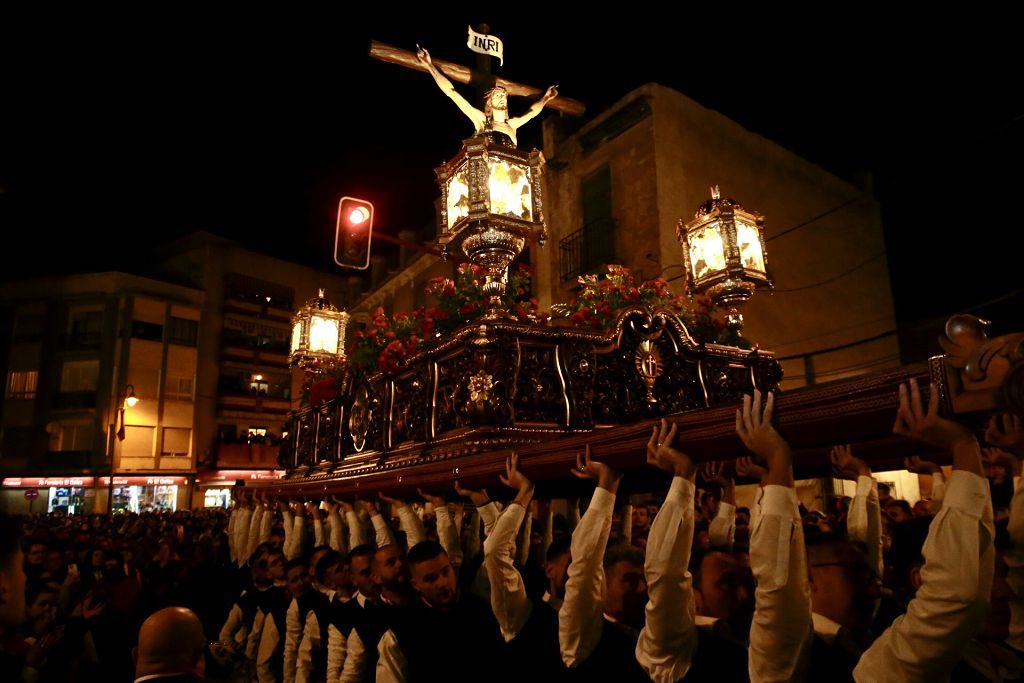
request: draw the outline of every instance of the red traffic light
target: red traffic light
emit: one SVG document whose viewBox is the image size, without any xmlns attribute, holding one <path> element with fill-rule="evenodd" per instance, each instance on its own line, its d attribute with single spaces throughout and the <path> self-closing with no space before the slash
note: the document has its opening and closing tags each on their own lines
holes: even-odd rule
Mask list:
<svg viewBox="0 0 1024 683">
<path fill-rule="evenodd" d="M 334 258 L 337 265 L 344 267 L 358 269 L 366 269 L 369 265 L 372 236 L 373 206 L 371 202 L 351 197 L 344 197 L 339 201 Z"/>
</svg>

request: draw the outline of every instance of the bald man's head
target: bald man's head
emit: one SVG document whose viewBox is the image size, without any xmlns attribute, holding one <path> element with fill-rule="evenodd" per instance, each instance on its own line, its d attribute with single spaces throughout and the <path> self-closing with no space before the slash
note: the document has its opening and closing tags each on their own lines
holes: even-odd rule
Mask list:
<svg viewBox="0 0 1024 683">
<path fill-rule="evenodd" d="M 196 615 L 189 609 L 178 607 L 172 607 L 158 610 L 144 622 L 140 630 L 136 661 L 136 677 L 148 675 L 193 672 L 202 672 L 204 664 L 205 639 L 201 623 Z"/>
</svg>

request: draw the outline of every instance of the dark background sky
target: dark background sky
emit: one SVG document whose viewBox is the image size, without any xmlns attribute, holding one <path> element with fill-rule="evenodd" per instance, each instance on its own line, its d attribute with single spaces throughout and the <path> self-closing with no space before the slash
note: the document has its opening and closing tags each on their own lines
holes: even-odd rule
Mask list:
<svg viewBox="0 0 1024 683">
<path fill-rule="evenodd" d="M 897 17 L 863 8 L 821 7 L 820 13 L 748 15 L 743 9 L 718 6 L 696 14 L 681 4 L 685 22 L 658 15 L 596 18 L 507 17 L 482 13 L 414 16 L 389 5 L 370 18 L 352 13 L 258 14 L 246 8 L 215 16 L 207 9 L 36 18 L 6 21 L 0 109 L 0 223 L 5 241 L 4 278 L 13 279 L 49 272 L 114 268 L 137 270 L 148 249 L 162 240 L 204 228 L 256 248 L 328 268 L 337 198 L 348 193 L 375 201 L 377 227 L 391 234 L 432 221 L 435 166 L 452 155 L 470 128 L 428 76 L 371 60 L 366 54 L 371 38 L 410 49 L 419 41 L 437 57 L 472 65 L 465 43 L 467 24 L 485 21 L 507 45 L 502 76 L 541 86 L 558 83 L 563 94 L 583 101 L 596 114 L 636 86 L 657 80 L 846 178 L 870 171 L 883 209 L 898 316 L 905 322 L 928 318 L 1013 294 L 1021 288 L 1022 220 L 1017 209 L 1024 181 L 1022 58 L 1014 20 L 972 8 L 974 16 Z M 1000 316 L 1024 330 L 1019 296 Z"/>
</svg>

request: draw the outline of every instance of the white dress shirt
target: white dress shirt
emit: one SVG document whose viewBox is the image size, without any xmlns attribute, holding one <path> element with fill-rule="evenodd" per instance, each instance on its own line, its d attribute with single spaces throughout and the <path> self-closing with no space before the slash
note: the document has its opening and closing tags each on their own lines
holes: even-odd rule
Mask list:
<svg viewBox="0 0 1024 683">
<path fill-rule="evenodd" d="M 881 522 L 881 511 L 878 493 L 877 481 L 872 476 L 861 476 L 857 478 L 855 495 L 850 504 L 847 519 L 847 532 L 850 539 L 864 543 L 867 553 L 866 561 L 880 579 L 884 575 L 883 544 Z"/>
<path fill-rule="evenodd" d="M 512 641 L 519 633 L 529 618 L 532 608 L 521 574 L 514 565 L 515 540 L 519 529 L 526 514 L 525 508 L 517 503 L 511 503 L 501 514 L 484 544 L 484 566 L 491 587 L 490 596 L 491 607 L 506 642 Z"/>
<path fill-rule="evenodd" d="M 595 649 L 602 635 L 604 606 L 604 589 L 605 575 L 603 565 L 603 557 L 607 546 L 616 495 L 598 486 L 594 491 L 589 507 L 573 533 L 571 543 L 571 554 L 573 561 L 569 564 L 565 598 L 559 613 L 559 641 L 563 662 L 570 667 L 576 667 L 586 660 Z"/>
<path fill-rule="evenodd" d="M 727 548 L 731 550 L 734 544 L 736 515 L 736 505 L 721 501 L 718 506 L 716 514 L 709 524 L 709 540 L 711 548 Z"/>
<path fill-rule="evenodd" d="M 683 679 L 690 668 L 698 643 L 692 577 L 688 569 L 694 533 L 694 484 L 688 480 L 678 476 L 673 479 L 664 503 L 657 514 L 648 534 L 644 571 L 648 587 L 649 600 L 645 612 L 645 624 L 640 634 L 636 649 L 636 659 L 655 683 L 674 683 Z"/>
<path fill-rule="evenodd" d="M 945 679 L 962 655 L 965 647 L 987 613 L 994 573 L 994 526 L 989 483 L 985 478 L 963 470 L 954 470 L 949 480 L 941 510 L 932 521 L 923 550 L 925 563 L 921 570 L 922 584 L 907 609 L 864 653 L 854 671 L 857 683 L 908 682 L 928 683 Z"/>
<path fill-rule="evenodd" d="M 784 682 L 804 679 L 811 646 L 811 610 L 803 532 L 795 488 L 769 485 L 758 489 L 751 520 L 750 561 L 756 583 L 755 596 L 755 612 L 749 637 L 749 671 L 751 683 Z"/>
</svg>

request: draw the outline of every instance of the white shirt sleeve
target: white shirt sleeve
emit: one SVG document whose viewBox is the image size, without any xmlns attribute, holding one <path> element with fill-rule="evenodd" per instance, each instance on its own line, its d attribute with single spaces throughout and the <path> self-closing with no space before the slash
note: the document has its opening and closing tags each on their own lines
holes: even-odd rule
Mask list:
<svg viewBox="0 0 1024 683">
<path fill-rule="evenodd" d="M 683 679 L 690 669 L 698 640 L 696 624 L 692 577 L 688 569 L 694 532 L 694 485 L 683 477 L 674 477 L 667 496 L 649 531 L 644 568 L 649 597 L 645 613 L 645 624 L 640 634 L 636 649 L 636 659 L 655 683 L 674 683 Z"/>
<path fill-rule="evenodd" d="M 932 503 L 932 514 L 936 516 L 941 509 L 945 497 L 946 487 L 946 481 L 942 471 L 933 473 L 933 481 L 931 501 Z"/>
<path fill-rule="evenodd" d="M 962 656 L 964 648 L 986 616 L 994 573 L 994 526 L 989 483 L 986 479 L 966 471 L 955 470 L 950 478 L 942 510 L 932 521 L 923 550 L 925 563 L 921 570 L 922 584 L 904 615 L 897 618 L 863 655 L 854 671 L 854 679 L 860 683 L 871 681 L 928 682 L 948 679 L 951 669 Z"/>
<path fill-rule="evenodd" d="M 407 679 L 407 663 L 393 632 L 389 629 L 382 638 L 378 646 L 379 657 L 376 668 L 376 683 L 404 683 Z"/>
<path fill-rule="evenodd" d="M 256 661 L 259 647 L 262 641 L 262 636 L 267 616 L 261 609 L 257 609 L 253 622 L 252 628 L 247 637 L 245 652 L 246 659 L 252 661 Z"/>
<path fill-rule="evenodd" d="M 264 624 L 261 630 L 261 635 L 257 652 L 256 665 L 257 678 L 260 683 L 275 683 L 275 678 L 272 668 L 272 661 L 280 640 L 275 620 L 268 615 L 264 620 Z"/>
<path fill-rule="evenodd" d="M 245 556 L 246 560 L 254 553 L 259 543 L 259 538 L 262 519 L 264 512 L 263 505 L 257 504 L 250 519 L 249 527 L 247 537 L 247 544 Z"/>
<path fill-rule="evenodd" d="M 513 556 L 515 548 L 514 539 L 527 511 L 521 505 L 514 503 L 507 507 L 496 523 L 493 530 L 484 543 L 484 567 L 487 573 L 490 586 L 490 601 L 493 612 L 506 642 L 513 640 L 525 624 L 531 612 L 532 608 L 522 577 L 514 565 Z"/>
<path fill-rule="evenodd" d="M 242 611 L 238 604 L 233 604 L 225 623 L 220 631 L 218 638 L 220 643 L 233 647 L 236 643 L 235 637 L 238 632 L 244 628 L 243 617 Z"/>
<path fill-rule="evenodd" d="M 287 505 L 282 512 L 282 522 L 284 533 L 284 538 L 282 550 L 286 557 L 289 555 L 294 538 L 293 528 L 294 520 L 294 514 Z"/>
<path fill-rule="evenodd" d="M 382 514 L 379 513 L 372 515 L 371 520 L 375 533 L 375 544 L 379 548 L 395 544 L 395 539 L 392 530 Z"/>
<path fill-rule="evenodd" d="M 314 657 L 319 653 L 321 645 L 320 640 L 320 626 L 315 612 L 311 610 L 307 615 L 297 656 L 296 677 L 296 683 L 309 683 L 312 677 Z"/>
<path fill-rule="evenodd" d="M 239 514 L 239 518 L 235 526 L 235 543 L 237 559 L 237 566 L 242 567 L 246 565 L 249 559 L 249 553 L 247 555 L 250 520 L 253 512 L 248 508 L 242 508 Z"/>
<path fill-rule="evenodd" d="M 857 479 L 855 496 L 851 502 L 847 518 L 848 537 L 866 545 L 868 564 L 875 570 L 878 577 L 884 577 L 884 563 L 882 542 L 881 511 L 876 480 L 869 476 L 862 476 Z"/>
<path fill-rule="evenodd" d="M 354 628 L 350 633 L 349 638 L 345 637 L 344 633 L 332 623 L 328 627 L 328 639 L 327 662 L 326 683 L 335 683 L 342 679 L 342 670 L 348 668 L 348 661 L 352 655 L 352 640 L 355 633 Z"/>
<path fill-rule="evenodd" d="M 481 549 L 480 526 L 480 520 L 478 513 L 474 507 L 467 506 L 464 510 L 463 517 L 463 526 L 465 530 L 464 558 L 475 558 Z"/>
<path fill-rule="evenodd" d="M 256 546 L 262 543 L 268 541 L 270 536 L 274 519 L 274 514 L 270 509 L 265 506 L 262 514 L 259 535 Z"/>
<path fill-rule="evenodd" d="M 397 509 L 397 514 L 400 520 L 402 530 L 406 533 L 407 545 L 410 549 L 425 539 L 426 535 L 424 525 L 422 520 L 416 513 L 412 505 L 407 504 Z"/>
<path fill-rule="evenodd" d="M 594 491 L 589 508 L 572 534 L 571 553 L 573 560 L 569 565 L 565 599 L 559 611 L 559 639 L 562 658 L 567 666 L 574 667 L 585 661 L 597 646 L 603 629 L 604 591 L 605 576 L 603 566 L 603 559 L 609 536 L 615 500 L 615 495 L 598 486 Z"/>
<path fill-rule="evenodd" d="M 332 549 L 340 553 L 346 554 L 349 549 L 345 547 L 345 543 L 344 524 L 336 509 L 328 514 L 329 536 L 329 544 Z"/>
<path fill-rule="evenodd" d="M 361 523 L 357 514 L 354 510 L 349 510 L 345 512 L 345 520 L 348 528 L 350 549 L 361 545 L 369 543 L 369 539 L 365 534 Z"/>
<path fill-rule="evenodd" d="M 460 568 L 463 560 L 461 544 L 458 531 L 455 525 L 451 512 L 447 506 L 441 506 L 435 510 L 436 522 L 439 541 L 447 554 L 453 567 L 456 571 Z"/>
<path fill-rule="evenodd" d="M 226 533 L 228 539 L 229 551 L 229 555 L 232 562 L 237 562 L 237 555 L 235 545 L 235 533 L 234 535 L 235 526 L 237 522 L 240 508 L 236 508 L 231 510 L 229 517 Z"/>
<path fill-rule="evenodd" d="M 813 635 L 810 598 L 803 533 L 795 488 L 775 485 L 759 488 L 751 522 L 750 561 L 756 583 L 755 596 L 755 612 L 749 637 L 749 671 L 751 683 L 774 682 L 801 680 L 805 673 Z"/>
<path fill-rule="evenodd" d="M 532 512 L 527 508 L 524 520 L 520 527 L 516 545 L 516 559 L 520 566 L 525 566 L 528 562 L 532 529 Z"/>
<path fill-rule="evenodd" d="M 306 534 L 306 515 L 301 512 L 295 516 L 292 544 L 286 557 L 289 561 L 300 556 L 304 546 Z"/>
<path fill-rule="evenodd" d="M 368 663 L 365 647 L 357 631 L 353 628 L 348 638 L 348 647 L 347 654 L 344 658 L 344 665 L 340 677 L 340 683 L 362 683 L 366 678 Z M 329 677 L 327 683 L 335 683 Z"/>
<path fill-rule="evenodd" d="M 479 507 L 478 511 L 483 522 L 485 535 L 490 535 L 499 517 L 499 512 L 493 500 Z"/>
<path fill-rule="evenodd" d="M 736 507 L 729 503 L 721 501 L 715 516 L 709 524 L 709 539 L 711 548 L 727 548 L 731 550 L 734 544 L 736 511 Z"/>
<path fill-rule="evenodd" d="M 314 547 L 318 547 L 326 544 L 326 537 L 323 522 L 319 515 L 319 511 L 314 512 L 314 519 L 313 523 L 314 529 Z"/>
<path fill-rule="evenodd" d="M 293 599 L 290 604 L 286 614 L 286 633 L 284 649 L 284 659 L 283 678 L 286 683 L 293 683 L 296 675 L 297 657 L 300 641 L 302 637 L 302 626 L 299 619 L 299 609 L 297 600 Z"/>
</svg>

